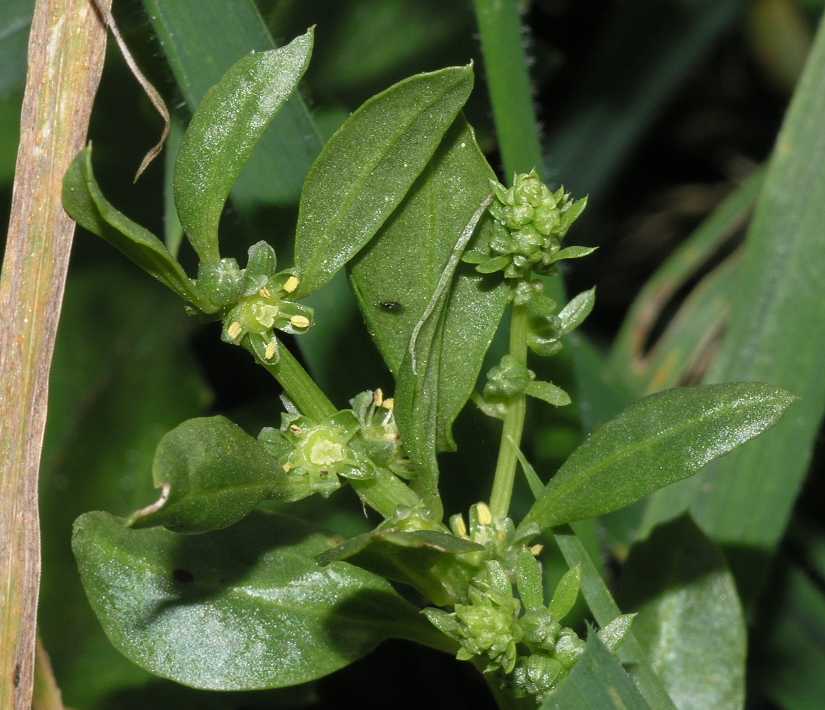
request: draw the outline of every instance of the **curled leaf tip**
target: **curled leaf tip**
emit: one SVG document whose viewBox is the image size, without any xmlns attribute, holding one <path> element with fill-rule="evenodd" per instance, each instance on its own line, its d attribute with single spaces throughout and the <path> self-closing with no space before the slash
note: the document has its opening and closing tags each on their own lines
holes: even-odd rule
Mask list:
<svg viewBox="0 0 825 710">
<path fill-rule="evenodd" d="M 161 492 L 159 497 L 155 502 L 136 511 L 130 516 L 127 522 L 128 527 L 133 527 L 140 519 L 155 513 L 164 507 L 169 498 L 171 491 L 171 484 L 165 481 L 161 487 Z"/>
</svg>

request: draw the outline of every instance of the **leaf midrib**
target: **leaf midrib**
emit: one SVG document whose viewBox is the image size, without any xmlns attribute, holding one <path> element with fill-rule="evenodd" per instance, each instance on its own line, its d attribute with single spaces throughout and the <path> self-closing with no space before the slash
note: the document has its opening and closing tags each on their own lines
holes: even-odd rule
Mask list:
<svg viewBox="0 0 825 710">
<path fill-rule="evenodd" d="M 724 403 L 712 409 L 704 411 L 694 418 L 686 422 L 682 422 L 667 429 L 659 435 L 642 440 L 630 445 L 590 466 L 579 469 L 584 472 L 577 475 L 567 474 L 564 480 L 560 479 L 570 461 L 566 462 L 546 487 L 541 499 L 536 504 L 537 509 L 540 502 L 546 501 L 550 494 L 554 494 L 554 501 L 564 500 L 568 497 L 573 484 L 579 485 L 590 481 L 605 470 L 613 466 L 620 461 L 649 448 L 653 448 L 659 440 L 663 441 L 677 435 L 686 430 L 721 415 L 720 411 L 730 403 Z M 749 402 L 744 405 L 742 409 L 749 409 L 766 403 L 761 401 L 753 404 Z M 536 514 L 530 513 L 527 518 L 535 518 Z"/>
</svg>

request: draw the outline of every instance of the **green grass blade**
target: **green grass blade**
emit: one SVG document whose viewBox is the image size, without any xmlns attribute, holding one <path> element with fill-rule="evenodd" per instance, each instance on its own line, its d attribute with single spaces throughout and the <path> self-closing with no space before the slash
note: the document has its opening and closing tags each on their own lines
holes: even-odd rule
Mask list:
<svg viewBox="0 0 825 710">
<path fill-rule="evenodd" d="M 822 298 L 822 274 L 825 269 L 822 226 L 825 221 L 825 178 L 822 173 L 825 148 L 825 32 L 821 27 L 815 45 L 779 136 L 748 237 L 731 318 L 731 327 L 715 366 L 707 378 L 711 381 L 765 381 L 799 395 L 801 400 L 773 432 L 719 462 L 687 485 L 680 484 L 657 494 L 656 501 L 671 513 L 687 500 L 698 523 L 709 536 L 727 547 L 731 564 L 746 598 L 755 594 L 768 557 L 782 535 L 809 464 L 825 406 L 825 380 L 821 375 L 822 354 L 825 350 L 825 302 Z"/>
<path fill-rule="evenodd" d="M 474 0 L 475 9 L 485 66 L 485 72 L 493 110 L 493 115 L 505 172 L 509 180 L 514 172 L 526 172 L 534 168 L 542 172 L 542 161 L 538 125 L 533 104 L 531 87 L 526 55 L 523 44 L 519 3 L 514 1 L 486 0 Z"/>
<path fill-rule="evenodd" d="M 658 347 L 663 343 L 663 338 L 646 354 L 645 345 L 662 312 L 676 294 L 743 223 L 751 212 L 763 184 L 764 171 L 759 170 L 747 179 L 719 204 L 699 226 L 673 253 L 645 284 L 630 308 L 612 348 L 609 364 L 615 373 L 621 373 L 624 378 L 639 394 L 652 392 L 677 384 L 681 372 L 674 366 L 665 378 L 655 366 L 673 362 L 672 349 Z"/>
<path fill-rule="evenodd" d="M 34 0 L 4 0 L 0 9 L 0 97 L 16 89 L 21 88 L 25 78 L 26 64 L 26 53 L 27 43 L 34 5 Z"/>
</svg>

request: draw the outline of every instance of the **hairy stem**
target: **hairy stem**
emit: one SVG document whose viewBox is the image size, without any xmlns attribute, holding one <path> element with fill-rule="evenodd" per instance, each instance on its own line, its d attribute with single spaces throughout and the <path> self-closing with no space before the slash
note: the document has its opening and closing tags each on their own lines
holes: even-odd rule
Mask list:
<svg viewBox="0 0 825 710">
<path fill-rule="evenodd" d="M 526 55 L 521 34 L 521 21 L 517 0 L 473 0 L 479 30 L 481 46 L 497 135 L 505 172 L 510 177 L 516 172 L 526 172 L 534 168 L 542 172 L 542 161 L 538 125 L 534 108 Z"/>
<path fill-rule="evenodd" d="M 494 517 L 499 518 L 506 517 L 509 511 L 518 460 L 517 455 L 517 448 L 520 444 L 526 413 L 526 396 L 522 394 L 513 398 L 509 405 L 505 416 L 490 502 L 491 511 Z M 523 305 L 513 305 L 510 327 L 510 343 L 509 354 L 521 364 L 526 365 L 527 359 L 527 308 Z"/>
</svg>

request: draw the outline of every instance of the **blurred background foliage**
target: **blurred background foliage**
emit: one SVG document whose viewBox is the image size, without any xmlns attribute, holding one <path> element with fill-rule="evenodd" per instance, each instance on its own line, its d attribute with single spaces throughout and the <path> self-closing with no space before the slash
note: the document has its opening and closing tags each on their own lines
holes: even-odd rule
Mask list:
<svg viewBox="0 0 825 710">
<path fill-rule="evenodd" d="M 813 0 L 523 0 L 524 34 L 542 129 L 546 177 L 591 198 L 591 206 L 577 230 L 577 243 L 600 245 L 599 252 L 565 275 L 570 293 L 598 284 L 598 308 L 555 379 L 572 381 L 583 373 L 578 410 L 532 416 L 527 437 L 537 469 L 550 472 L 585 433 L 634 395 L 703 378 L 717 351 L 731 302 L 730 276 L 759 185 L 758 168 L 766 162 L 811 44 L 824 2 Z M 161 434 L 189 416 L 224 412 L 252 431 L 277 420 L 280 406 L 273 381 L 238 349 L 221 346 L 215 328 L 193 325 L 158 286 L 141 276 L 103 243 L 81 233 L 76 237 L 53 372 L 46 446 L 41 476 L 44 567 L 40 611 L 41 632 L 68 705 L 80 709 L 167 707 L 205 708 L 332 707 L 344 700 L 368 708 L 423 702 L 433 707 L 487 707 L 491 701 L 474 669 L 402 642 L 387 643 L 368 659 L 313 685 L 275 693 L 211 695 L 153 679 L 110 648 L 83 596 L 69 548 L 71 522 L 90 508 L 124 513 L 152 499 L 149 464 Z M 244 51 L 283 42 L 316 23 L 316 49 L 301 96 L 292 103 L 289 125 L 276 123 L 224 217 L 223 242 L 234 256 L 261 237 L 273 241 L 287 260 L 298 186 L 322 142 L 363 99 L 409 74 L 474 60 L 479 81 L 466 111 L 493 166 L 500 167 L 470 0 L 259 0 L 186 0 L 117 0 L 114 13 L 140 63 L 165 96 L 182 126 L 205 89 Z M 815 502 L 824 500 L 822 479 L 815 476 L 823 451 L 819 447 L 751 623 L 750 707 L 819 708 L 825 693 L 825 533 Z M 160 130 L 159 119 L 111 46 L 91 129 L 99 178 L 117 207 L 173 242 L 179 236 L 163 197 L 167 182 L 162 159 L 133 187 L 133 171 Z M 343 279 L 316 296 L 320 327 L 300 345 L 303 359 L 342 404 L 361 388 L 392 385 L 353 307 Z M 28 30 L 34 0 L 5 0 L 0 7 L 0 224 L 5 228 L 11 196 Z M 472 451 L 444 457 L 447 507 L 454 512 L 487 493 L 497 427 L 468 410 L 458 424 L 459 441 L 473 441 Z M 592 546 L 605 548 L 608 572 L 625 553 L 634 521 L 625 514 L 591 529 Z M 366 526 L 353 497 L 341 496 L 305 512 L 344 532 Z M 654 273 L 643 314 L 632 302 Z M 277 132 L 289 143 L 288 155 L 277 151 Z M 716 222 L 694 231 L 713 212 Z"/>
</svg>

